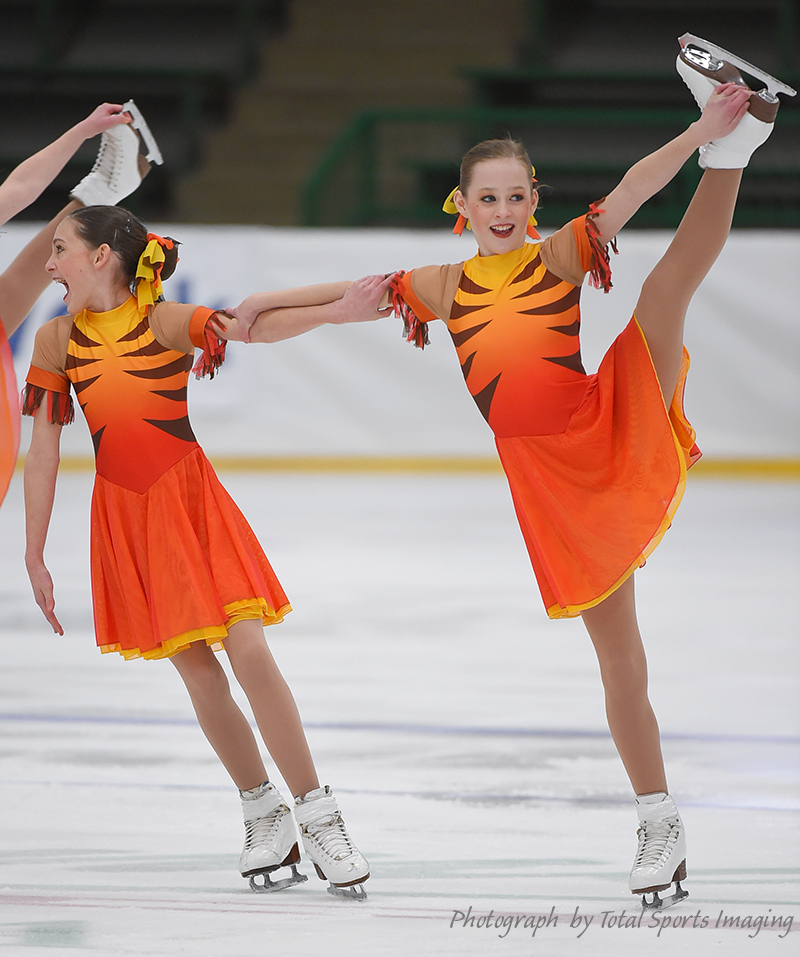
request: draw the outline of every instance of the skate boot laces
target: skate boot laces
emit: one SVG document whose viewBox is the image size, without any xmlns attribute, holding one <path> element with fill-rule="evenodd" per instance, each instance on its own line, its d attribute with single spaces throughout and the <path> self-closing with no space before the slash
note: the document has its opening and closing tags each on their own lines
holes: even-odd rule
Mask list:
<svg viewBox="0 0 800 957">
<path fill-rule="evenodd" d="M 277 840 L 280 824 L 283 817 L 291 811 L 285 804 L 281 804 L 266 815 L 249 821 L 245 819 L 245 851 L 251 850 L 256 846 L 262 843 L 269 844 Z"/>
<path fill-rule="evenodd" d="M 126 145 L 123 141 L 124 136 L 133 137 L 128 147 L 131 151 L 135 150 L 138 160 L 139 146 L 139 137 L 132 128 L 120 126 L 107 131 L 102 135 L 99 153 L 91 172 L 99 172 L 105 177 L 112 191 L 116 192 L 124 186 L 129 186 L 127 182 L 123 184 L 123 176 L 125 172 Z M 137 169 L 138 177 L 141 181 L 141 171 Z"/>
<path fill-rule="evenodd" d="M 323 854 L 333 861 L 343 861 L 357 852 L 349 836 L 340 813 L 338 810 L 320 815 L 301 825 L 302 834 L 311 839 Z"/>
<path fill-rule="evenodd" d="M 633 870 L 640 868 L 649 868 L 658 869 L 664 865 L 669 858 L 678 840 L 680 832 L 680 823 L 678 819 L 664 821 L 642 822 L 638 831 L 639 844 Z"/>
</svg>

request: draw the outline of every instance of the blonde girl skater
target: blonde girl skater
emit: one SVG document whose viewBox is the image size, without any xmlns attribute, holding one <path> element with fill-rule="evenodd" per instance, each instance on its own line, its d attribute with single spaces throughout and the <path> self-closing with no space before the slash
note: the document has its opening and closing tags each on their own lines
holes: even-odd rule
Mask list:
<svg viewBox="0 0 800 957">
<path fill-rule="evenodd" d="M 177 243 L 150 233 L 122 207 L 95 206 L 73 211 L 56 228 L 46 272 L 64 287 L 65 312 L 38 330 L 25 392 L 24 412 L 35 416 L 24 476 L 27 536 L 26 562 L 36 601 L 56 634 L 62 634 L 44 554 L 57 474 L 61 428 L 73 419 L 71 388 L 83 409 L 95 446 L 96 474 L 91 517 L 92 588 L 96 639 L 101 651 L 130 658 L 169 659 L 185 683 L 202 730 L 241 793 L 246 840 L 238 866 L 255 890 L 276 890 L 307 879 L 295 869 L 299 856 L 296 822 L 307 854 L 334 893 L 363 898 L 370 865 L 351 841 L 330 788 L 320 785 L 295 702 L 265 642 L 264 626 L 280 622 L 290 610 L 289 601 L 250 527 L 219 481 L 194 436 L 188 419 L 186 391 L 195 348 L 203 350 L 195 371 L 213 376 L 225 355 L 224 320 L 209 309 L 162 301 L 161 284 L 177 263 Z M 224 650 L 252 709 L 262 739 L 295 798 L 293 809 L 270 781 L 249 722 L 232 697 L 226 675 L 214 652 Z M 364 310 L 358 284 L 345 299 L 347 320 L 375 317 L 374 303 Z M 289 866 L 289 875 L 273 882 L 272 873 Z"/>
<path fill-rule="evenodd" d="M 478 244 L 478 254 L 467 262 L 416 269 L 391 279 L 391 302 L 405 320 L 409 340 L 424 346 L 429 321 L 446 321 L 469 390 L 492 430 L 547 612 L 551 618 L 581 616 L 598 655 L 610 730 L 636 796 L 638 846 L 628 886 L 648 906 L 664 906 L 685 896 L 686 854 L 684 827 L 666 781 L 657 722 L 648 698 L 646 660 L 634 606 L 634 575 L 668 528 L 683 493 L 687 469 L 699 454 L 681 404 L 689 357 L 683 347 L 684 318 L 692 296 L 724 246 L 729 231 L 743 166 L 771 130 L 778 102 L 753 94 L 730 64 L 718 64 L 706 51 L 695 47 L 682 50 L 677 67 L 702 109 L 701 117 L 676 138 L 632 167 L 612 193 L 545 241 L 528 243 L 538 200 L 529 157 L 521 145 L 511 140 L 488 140 L 469 151 L 462 162 L 460 183 L 444 207 L 458 215 L 457 232 L 468 222 Z M 596 374 L 586 375 L 579 354 L 579 290 L 587 272 L 595 286 L 611 289 L 608 245 L 641 205 L 667 184 L 699 148 L 703 177 L 668 250 L 644 283 L 632 320 L 610 348 Z M 270 337 L 271 330 L 295 321 L 300 332 L 324 318 L 331 306 L 274 310 L 274 293 L 249 296 L 234 312 L 253 340 Z M 662 900 L 658 894 L 675 883 L 674 894 Z M 383 284 L 375 278 L 375 296 Z"/>
<path fill-rule="evenodd" d="M 99 155 L 93 169 L 72 192 L 72 201 L 34 237 L 0 276 L 0 503 L 4 497 L 15 466 L 19 443 L 19 403 L 9 339 L 22 323 L 49 282 L 44 266 L 48 259 L 55 226 L 66 214 L 84 205 L 100 202 L 115 204 L 137 188 L 150 165 L 140 156 L 138 135 L 129 127 L 132 118 L 123 105 L 104 103 L 53 142 L 18 165 L 0 185 L 0 226 L 12 218 L 36 200 L 86 140 L 102 133 Z"/>
</svg>

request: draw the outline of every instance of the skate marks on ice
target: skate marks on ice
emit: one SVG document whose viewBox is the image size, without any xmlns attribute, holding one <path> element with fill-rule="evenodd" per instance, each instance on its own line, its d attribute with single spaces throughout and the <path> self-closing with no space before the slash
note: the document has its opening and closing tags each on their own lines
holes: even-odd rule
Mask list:
<svg viewBox="0 0 800 957">
<path fill-rule="evenodd" d="M 450 789 L 446 771 L 432 773 L 444 738 L 403 734 L 310 729 L 318 748 L 355 777 L 357 754 L 384 753 L 384 765 L 373 774 L 377 789 L 339 790 L 350 819 L 357 821 L 373 868 L 367 903 L 333 901 L 305 859 L 300 866 L 311 878 L 306 884 L 277 894 L 253 895 L 235 869 L 240 836 L 235 801 L 226 785 L 182 784 L 176 779 L 210 775 L 214 766 L 193 742 L 192 726 L 177 724 L 169 736 L 184 758 L 178 774 L 160 762 L 147 772 L 144 755 L 155 751 L 165 729 L 157 724 L 119 725 L 72 722 L 72 737 L 86 736 L 85 750 L 73 747 L 59 773 L 60 783 L 3 779 L 3 793 L 15 811 L 16 835 L 5 835 L 12 847 L 0 854 L 0 944 L 17 945 L 59 934 L 71 936 L 73 948 L 112 953 L 189 953 L 211 956 L 220 938 L 251 949 L 266 930 L 286 946 L 299 940 L 334 955 L 345 954 L 354 940 L 378 954 L 490 953 L 500 940 L 452 922 L 460 914 L 551 918 L 537 933 L 544 941 L 592 937 L 593 953 L 631 953 L 664 924 L 645 922 L 620 943 L 607 933 L 616 921 L 637 919 L 642 908 L 626 890 L 627 866 L 636 841 L 627 800 L 608 786 L 604 792 L 566 800 L 542 793 L 505 792 L 495 784 L 512 770 L 513 761 L 486 760 L 485 736 L 464 736 L 476 755 L 475 777 L 483 779 L 484 788 Z M 669 910 L 671 922 L 698 914 L 712 924 L 722 912 L 730 918 L 797 910 L 798 867 L 776 837 L 796 831 L 797 813 L 758 808 L 685 805 L 684 818 L 691 829 L 690 900 Z M 46 741 L 41 722 L 2 721 L 2 753 L 8 754 L 8 729 L 16 739 Z M 410 752 L 427 771 L 424 791 L 401 790 Z M 682 928 L 681 946 L 704 945 L 708 933 Z M 58 798 L 58 815 L 41 817 L 41 801 Z M 753 944 L 731 928 L 721 941 Z M 730 834 L 748 832 L 745 846 L 731 847 Z M 115 763 L 118 747 L 131 752 L 127 761 Z M 76 771 L 95 780 L 82 783 L 73 777 Z M 577 915 L 591 924 L 571 927 Z M 156 784 L 169 773 L 171 785 Z"/>
<path fill-rule="evenodd" d="M 619 762 L 606 734 L 596 665 L 578 624 L 544 621 L 502 482 L 493 478 L 413 476 L 414 507 L 407 507 L 409 477 L 224 476 L 227 485 L 262 537 L 296 610 L 267 635 L 297 698 L 321 772 L 338 793 L 349 829 L 372 863 L 367 902 L 334 901 L 305 858 L 298 867 L 310 880 L 283 893 L 254 895 L 236 869 L 242 837 L 238 797 L 199 732 L 185 695 L 168 664 L 119 661 L 94 650 L 88 608 L 87 475 L 62 475 L 50 559 L 67 631 L 63 639 L 46 633 L 11 545 L 0 552 L 0 794 L 0 952 L 22 953 L 46 946 L 69 954 L 212 955 L 252 952 L 266 941 L 296 953 L 408 955 L 567 953 L 580 932 L 594 954 L 637 955 L 659 932 L 688 953 L 756 954 L 764 938 L 790 948 L 800 921 L 800 841 L 798 657 L 792 617 L 780 601 L 764 613 L 764 596 L 791 594 L 798 575 L 796 486 L 698 482 L 691 486 L 674 527 L 641 576 L 638 588 L 670 780 L 687 827 L 690 898 L 663 914 L 686 925 L 623 926 L 642 915 L 640 903 L 626 888 L 636 842 L 635 815 Z M 0 540 L 10 544 L 21 535 L 21 494 L 16 480 L 0 514 Z M 536 931 L 485 926 L 489 913 L 559 920 Z M 797 918 L 786 940 L 783 925 L 752 934 L 753 919 L 790 914 Z"/>
</svg>

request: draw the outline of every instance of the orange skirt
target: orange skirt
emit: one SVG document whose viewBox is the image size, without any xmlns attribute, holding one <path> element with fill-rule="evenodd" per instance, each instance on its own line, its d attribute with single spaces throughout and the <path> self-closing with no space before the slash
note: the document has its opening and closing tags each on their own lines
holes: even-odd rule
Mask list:
<svg viewBox="0 0 800 957">
<path fill-rule="evenodd" d="M 644 563 L 667 530 L 684 492 L 687 468 L 700 457 L 693 431 L 683 412 L 683 395 L 690 358 L 685 350 L 679 381 L 669 411 L 665 405 L 644 335 L 634 317 L 608 350 L 596 374 L 588 377 L 587 391 L 563 434 L 496 438 L 496 445 L 509 483 L 517 515 L 548 615 L 552 618 L 574 617 L 605 599 Z"/>
<path fill-rule="evenodd" d="M 132 492 L 97 476 L 92 500 L 91 543 L 93 602 L 97 643 L 103 653 L 115 651 L 126 657 L 164 658 L 173 655 L 195 641 L 202 641 L 219 651 L 231 625 L 243 619 L 260 619 L 264 625 L 278 623 L 292 609 L 250 526 L 220 482 L 199 446 L 166 472 L 143 494 Z"/>
<path fill-rule="evenodd" d="M 16 462 L 20 437 L 20 406 L 11 351 L 5 331 L 0 320 L 0 503 L 3 501 L 12 477 Z"/>
</svg>

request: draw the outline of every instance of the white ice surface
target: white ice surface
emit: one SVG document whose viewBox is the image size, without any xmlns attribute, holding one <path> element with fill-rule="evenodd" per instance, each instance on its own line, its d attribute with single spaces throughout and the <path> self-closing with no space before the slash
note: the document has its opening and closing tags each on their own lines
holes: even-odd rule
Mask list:
<svg viewBox="0 0 800 957">
<path fill-rule="evenodd" d="M 549 622 L 544 615 L 502 476 L 221 474 L 264 544 L 296 610 L 267 636 L 297 698 L 321 776 L 336 789 L 352 835 L 372 862 L 366 903 L 334 901 L 304 861 L 309 882 L 277 895 L 253 895 L 236 870 L 242 831 L 237 795 L 195 724 L 187 697 L 170 663 L 125 662 L 94 649 L 88 586 L 88 511 L 91 475 L 62 474 L 48 551 L 65 638 L 51 636 L 32 599 L 22 563 L 22 484 L 18 474 L 0 513 L 0 813 L 0 953 L 58 955 L 441 955 L 706 954 L 796 953 L 800 920 L 800 654 L 796 614 L 800 565 L 798 484 L 692 481 L 674 526 L 638 578 L 638 600 L 670 781 L 688 829 L 690 898 L 656 920 L 644 918 L 625 884 L 635 845 L 635 818 L 627 779 L 607 735 L 596 663 L 580 622 Z M 541 929 L 451 925 L 454 912 L 476 917 L 551 916 Z M 760 928 L 757 918 L 782 919 L 778 927 Z M 592 926 L 570 927 L 577 910 Z"/>
</svg>

